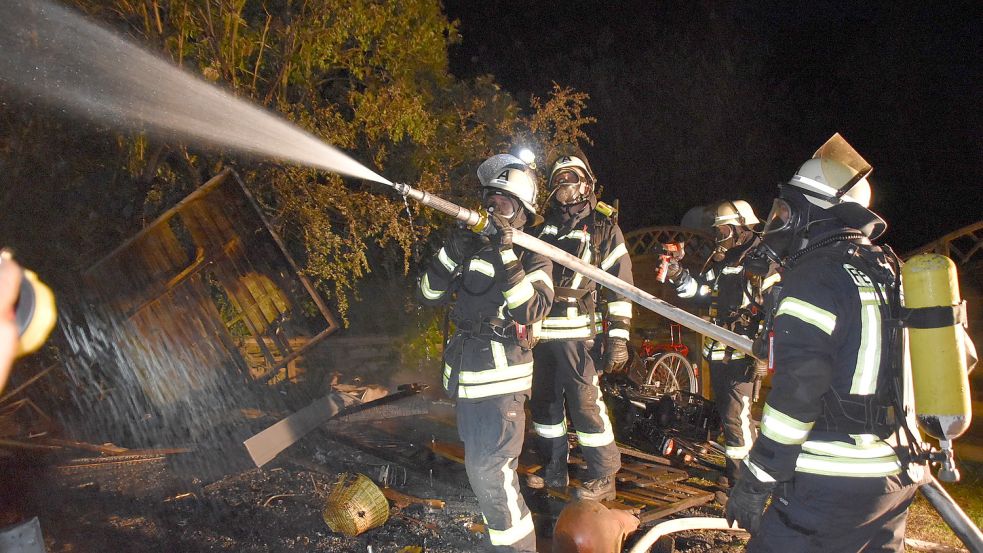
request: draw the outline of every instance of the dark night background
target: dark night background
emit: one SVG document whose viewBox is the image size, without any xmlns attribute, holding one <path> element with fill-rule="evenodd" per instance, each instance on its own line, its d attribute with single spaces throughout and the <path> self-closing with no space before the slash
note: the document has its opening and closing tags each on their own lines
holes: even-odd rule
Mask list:
<svg viewBox="0 0 983 553">
<path fill-rule="evenodd" d="M 834 132 L 839 132 L 873 165 L 874 207 L 890 224 L 885 240 L 902 253 L 981 218 L 981 156 L 980 61 L 983 2 L 867 3 L 840 1 L 739 3 L 689 2 L 525 2 L 448 0 L 444 5 L 450 18 L 459 20 L 463 43 L 451 48 L 451 70 L 461 78 L 488 73 L 519 99 L 544 95 L 555 83 L 590 93 L 587 114 L 598 120 L 587 128 L 595 143 L 585 149 L 608 199 L 621 198 L 622 227 L 629 230 L 650 225 L 677 224 L 688 207 L 728 198 L 749 200 L 762 219 L 779 182 L 784 181 Z"/>
</svg>

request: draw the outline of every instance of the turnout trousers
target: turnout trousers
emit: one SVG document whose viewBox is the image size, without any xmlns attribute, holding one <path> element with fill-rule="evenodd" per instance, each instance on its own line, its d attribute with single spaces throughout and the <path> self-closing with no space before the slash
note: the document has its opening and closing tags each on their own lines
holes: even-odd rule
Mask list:
<svg viewBox="0 0 983 553">
<path fill-rule="evenodd" d="M 760 528 L 747 545 L 746 551 L 750 553 L 785 553 L 789 552 L 814 553 L 872 553 L 903 552 L 907 511 L 917 488 L 905 474 L 886 477 L 843 477 L 796 473 L 792 483 L 779 486 L 773 496 L 771 505 L 764 514 Z"/>
<path fill-rule="evenodd" d="M 495 396 L 476 401 L 458 400 L 456 411 L 459 436 L 464 443 L 465 453 L 465 465 L 469 481 L 485 520 L 492 552 L 501 553 L 535 553 L 536 539 L 532 516 L 521 494 L 516 471 L 524 437 L 526 392 L 512 395 Z"/>
<path fill-rule="evenodd" d="M 753 391 L 753 382 L 748 379 L 749 359 L 743 358 L 727 362 L 720 360 L 710 362 L 710 377 L 715 403 L 720 416 L 725 440 L 725 453 L 727 460 L 726 474 L 732 485 L 736 476 L 735 469 L 748 454 L 756 436 L 756 431 L 752 423 L 750 411 Z"/>
<path fill-rule="evenodd" d="M 593 340 L 541 341 L 534 349 L 534 371 L 530 406 L 535 430 L 545 446 L 542 451 L 547 457 L 547 469 L 558 466 L 566 470 L 568 450 L 566 419 L 567 410 L 576 433 L 587 468 L 585 479 L 592 480 L 615 474 L 620 469 L 621 463 L 611 424 L 598 383 L 598 375 L 591 352 Z"/>
</svg>

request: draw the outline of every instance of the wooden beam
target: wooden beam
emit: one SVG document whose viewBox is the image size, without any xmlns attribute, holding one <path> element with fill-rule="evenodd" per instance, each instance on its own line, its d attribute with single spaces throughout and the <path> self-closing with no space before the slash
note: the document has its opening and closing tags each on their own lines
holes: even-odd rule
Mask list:
<svg viewBox="0 0 983 553">
<path fill-rule="evenodd" d="M 345 408 L 357 403 L 357 399 L 346 394 L 330 393 L 246 440 L 243 443 L 256 466 L 261 467 L 276 457 L 279 453 L 340 412 Z"/>
</svg>

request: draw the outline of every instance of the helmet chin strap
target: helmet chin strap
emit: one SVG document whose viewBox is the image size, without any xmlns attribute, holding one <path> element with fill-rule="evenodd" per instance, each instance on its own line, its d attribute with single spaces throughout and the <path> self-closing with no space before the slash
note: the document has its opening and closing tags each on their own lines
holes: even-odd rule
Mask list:
<svg viewBox="0 0 983 553">
<path fill-rule="evenodd" d="M 520 207 L 509 221 L 511 225 L 515 228 L 519 229 L 523 228 L 528 220 L 528 217 L 526 213 L 526 209 L 524 207 Z"/>
</svg>

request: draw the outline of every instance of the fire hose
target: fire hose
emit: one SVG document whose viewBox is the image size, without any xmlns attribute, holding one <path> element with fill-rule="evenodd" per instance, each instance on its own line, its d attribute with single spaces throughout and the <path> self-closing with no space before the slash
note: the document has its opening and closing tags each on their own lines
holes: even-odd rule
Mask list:
<svg viewBox="0 0 983 553">
<path fill-rule="evenodd" d="M 672 305 L 558 248 L 516 229 L 513 235 L 513 243 L 526 249 L 545 256 L 555 262 L 579 273 L 603 286 L 621 294 L 635 303 L 673 321 L 712 338 L 746 354 L 751 355 L 752 340 L 709 322 L 699 317 Z M 921 488 L 923 494 L 953 531 L 973 553 L 983 553 L 983 536 L 979 529 L 945 491 L 935 478 L 931 477 Z M 462 207 L 427 192 L 413 188 L 408 185 L 385 181 L 405 198 L 410 198 L 424 205 L 446 214 L 467 225 L 476 232 L 491 233 L 493 229 L 486 213 Z M 690 524 L 710 524 L 703 529 L 727 529 L 725 519 L 701 518 L 694 519 L 677 519 L 681 521 L 691 520 Z M 669 530 L 677 526 L 662 526 L 676 521 L 669 521 L 656 526 L 662 533 L 655 536 L 650 545 L 663 534 L 686 529 L 685 522 L 680 522 L 680 530 Z M 630 553 L 648 551 L 636 545 Z M 723 528 L 718 527 L 722 522 Z"/>
<path fill-rule="evenodd" d="M 662 316 L 714 339 L 746 354 L 751 355 L 752 341 L 748 338 L 708 322 L 699 317 L 672 305 L 558 248 L 515 229 L 513 237 L 513 243 L 533 252 L 543 255 L 555 262 L 577 272 L 602 285 L 623 295 L 634 302 Z M 487 214 L 459 206 L 436 196 L 403 184 L 393 184 L 393 188 L 402 195 L 451 216 L 479 232 L 488 232 L 489 226 Z"/>
<path fill-rule="evenodd" d="M 705 517 L 686 517 L 661 522 L 655 525 L 646 532 L 639 541 L 634 544 L 628 553 L 647 553 L 656 542 L 665 535 L 682 531 L 705 530 L 725 530 L 745 532 L 741 527 L 730 527 L 725 518 Z"/>
<path fill-rule="evenodd" d="M 957 536 L 967 547 L 971 553 L 983 553 L 983 536 L 980 531 L 933 476 L 920 487 L 920 491 L 932 504 Z M 634 545 L 628 553 L 648 553 L 658 540 L 665 535 L 682 531 L 703 530 L 718 530 L 745 531 L 738 527 L 730 527 L 724 518 L 700 517 L 686 517 L 662 522 L 651 527 Z"/>
</svg>

